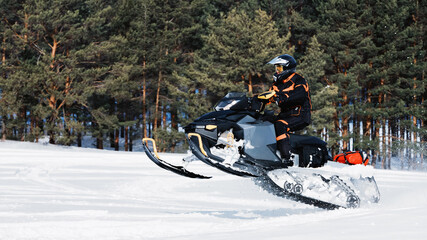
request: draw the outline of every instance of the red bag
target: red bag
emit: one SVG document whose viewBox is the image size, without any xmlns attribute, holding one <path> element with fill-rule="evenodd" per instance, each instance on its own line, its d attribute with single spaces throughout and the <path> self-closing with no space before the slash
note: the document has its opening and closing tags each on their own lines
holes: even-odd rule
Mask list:
<svg viewBox="0 0 427 240">
<path fill-rule="evenodd" d="M 362 151 L 356 151 L 354 152 L 347 152 L 336 155 L 333 160 L 334 161 L 346 164 L 352 165 L 359 164 L 363 164 L 366 166 L 369 162 L 368 154 Z"/>
</svg>

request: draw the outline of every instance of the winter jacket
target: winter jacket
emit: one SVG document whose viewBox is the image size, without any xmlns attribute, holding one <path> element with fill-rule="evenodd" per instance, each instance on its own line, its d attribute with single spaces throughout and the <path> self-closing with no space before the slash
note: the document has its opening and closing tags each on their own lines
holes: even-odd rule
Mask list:
<svg viewBox="0 0 427 240">
<path fill-rule="evenodd" d="M 308 84 L 304 78 L 300 75 L 296 73 L 292 73 L 284 76 L 279 76 L 275 82 L 270 90 L 274 90 L 276 93 L 274 97 L 274 100 L 278 105 L 281 109 L 280 118 L 294 117 L 301 117 L 302 121 L 308 125 L 311 121 L 311 108 L 312 108 Z"/>
</svg>

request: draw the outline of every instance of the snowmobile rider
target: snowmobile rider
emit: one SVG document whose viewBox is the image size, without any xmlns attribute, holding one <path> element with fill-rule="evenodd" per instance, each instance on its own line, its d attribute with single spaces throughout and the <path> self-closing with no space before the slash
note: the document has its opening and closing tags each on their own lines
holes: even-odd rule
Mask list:
<svg viewBox="0 0 427 240">
<path fill-rule="evenodd" d="M 280 113 L 277 115 L 274 123 L 276 135 L 277 147 L 280 152 L 282 160 L 287 164 L 292 165 L 290 158 L 291 156 L 291 149 L 289 137 L 289 132 L 297 131 L 303 129 L 311 123 L 311 102 L 308 83 L 303 77 L 296 72 L 297 62 L 293 57 L 287 54 L 284 54 L 276 57 L 267 63 L 275 65 L 275 72 L 273 76 L 273 84 L 269 91 L 275 94 L 270 96 L 270 103 L 275 102 L 280 108 Z"/>
</svg>

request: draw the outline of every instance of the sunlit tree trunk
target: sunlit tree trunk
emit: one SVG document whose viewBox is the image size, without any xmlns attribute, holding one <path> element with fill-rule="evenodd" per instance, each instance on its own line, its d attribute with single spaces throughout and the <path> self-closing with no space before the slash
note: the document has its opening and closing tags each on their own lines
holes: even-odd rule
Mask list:
<svg viewBox="0 0 427 240">
<path fill-rule="evenodd" d="M 160 89 L 162 78 L 162 71 L 159 71 L 158 80 L 157 88 L 156 93 L 155 110 L 154 117 L 154 121 L 153 132 L 156 133 L 158 127 L 159 109 L 160 90 Z M 157 140 L 157 136 L 155 136 L 156 142 Z"/>
<path fill-rule="evenodd" d="M 6 139 L 7 132 L 6 127 L 6 117 L 4 116 L 2 116 L 1 127 L 2 125 L 2 136 L 1 141 L 5 141 Z"/>
<path fill-rule="evenodd" d="M 146 85 L 146 61 L 144 60 L 142 65 L 143 67 L 143 71 L 142 82 L 143 80 L 142 87 L 142 134 L 143 138 L 146 138 L 147 136 L 147 126 L 146 107 L 146 90 L 147 92 Z"/>
<path fill-rule="evenodd" d="M 54 145 L 56 141 L 55 136 L 55 131 L 52 129 L 56 123 L 57 115 L 56 111 L 57 109 L 57 101 L 55 93 L 58 89 L 58 88 L 52 81 L 50 88 L 51 94 L 48 100 L 49 104 L 49 106 L 52 110 L 52 114 L 49 120 L 50 125 L 49 136 L 49 143 Z M 56 66 L 55 59 L 56 53 L 58 46 L 59 42 L 56 40 L 55 36 L 51 36 L 53 40 L 53 43 L 48 45 L 51 47 L 51 57 L 52 59 L 50 67 L 53 72 L 55 69 L 55 64 Z"/>
<path fill-rule="evenodd" d="M 115 131 L 115 151 L 119 151 L 119 141 L 120 133 L 119 128 L 116 128 Z"/>
<path fill-rule="evenodd" d="M 6 130 L 6 116 L 1 116 L 1 120 L 2 132 L 1 131 L 2 136 L 1 140 L 4 141 L 6 140 L 7 131 Z M 2 62 L 2 66 L 5 67 L 6 65 L 6 37 L 3 37 Z M 4 71 L 3 75 L 4 79 L 6 77 L 6 73 Z"/>
<path fill-rule="evenodd" d="M 167 108 L 165 104 L 163 107 L 162 125 L 162 127 L 165 131 L 167 128 Z"/>
<path fill-rule="evenodd" d="M 251 96 L 253 94 L 253 90 L 252 75 L 250 74 L 248 74 L 248 82 L 249 80 L 248 85 L 248 92 Z"/>
<path fill-rule="evenodd" d="M 133 130 L 132 126 L 129 126 L 129 149 L 128 149 L 131 153 L 133 150 L 133 139 L 132 134 L 133 136 Z"/>
</svg>

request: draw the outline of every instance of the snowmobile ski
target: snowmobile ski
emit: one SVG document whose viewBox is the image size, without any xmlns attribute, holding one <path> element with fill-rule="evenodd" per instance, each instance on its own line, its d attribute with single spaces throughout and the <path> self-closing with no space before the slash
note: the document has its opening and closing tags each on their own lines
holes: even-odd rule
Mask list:
<svg viewBox="0 0 427 240">
<path fill-rule="evenodd" d="M 206 179 L 212 178 L 208 176 L 206 176 L 200 175 L 189 171 L 182 166 L 179 166 L 173 165 L 167 162 L 160 159 L 157 153 L 157 151 L 154 139 L 148 138 L 144 138 L 142 141 L 144 150 L 149 159 L 157 165 L 162 168 L 170 171 L 183 176 L 191 178 Z M 147 142 L 152 142 L 153 146 L 153 153 L 149 148 Z"/>
</svg>

